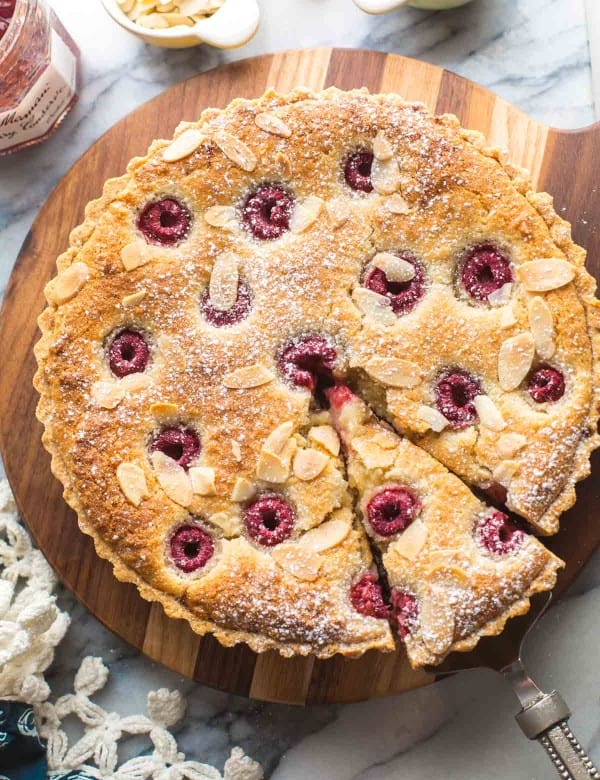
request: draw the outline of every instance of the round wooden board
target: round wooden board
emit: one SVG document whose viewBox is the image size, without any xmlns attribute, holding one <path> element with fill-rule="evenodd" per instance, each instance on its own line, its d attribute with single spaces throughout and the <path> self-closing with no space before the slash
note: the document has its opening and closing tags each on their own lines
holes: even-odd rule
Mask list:
<svg viewBox="0 0 600 780">
<path fill-rule="evenodd" d="M 5 296 L 0 323 L 0 342 L 3 346 L 3 367 L 0 373 L 0 396 L 3 400 L 0 447 L 18 506 L 36 541 L 62 580 L 100 621 L 133 646 L 177 672 L 222 690 L 259 699 L 299 704 L 355 701 L 400 692 L 432 682 L 436 678 L 424 672 L 411 670 L 402 651 L 387 655 L 371 651 L 358 660 L 301 658 L 285 660 L 273 652 L 257 656 L 244 645 L 224 649 L 211 637 L 198 638 L 184 621 L 169 620 L 159 606 L 142 600 L 133 586 L 117 582 L 108 563 L 96 557 L 91 539 L 79 532 L 74 513 L 63 503 L 61 486 L 50 474 L 49 457 L 41 445 L 41 426 L 35 418 L 36 394 L 31 386 L 35 365 L 32 348 L 38 337 L 36 318 L 44 307 L 43 286 L 55 273 L 55 257 L 67 247 L 70 229 L 82 221 L 85 203 L 99 196 L 105 179 L 121 174 L 130 158 L 144 153 L 152 138 L 169 137 L 180 120 L 194 120 L 206 106 L 224 107 L 233 97 L 257 97 L 270 85 L 283 92 L 303 84 L 317 90 L 332 85 L 347 89 L 364 86 L 375 92 L 396 92 L 408 99 L 424 101 L 436 113 L 454 112 L 465 126 L 484 132 L 492 144 L 509 148 L 512 161 L 531 169 L 537 188 L 554 193 L 559 212 L 572 222 L 575 239 L 589 250 L 588 269 L 598 277 L 600 266 L 600 200 L 594 195 L 597 154 L 600 150 L 600 125 L 573 132 L 561 132 L 541 126 L 514 107 L 471 82 L 433 66 L 398 56 L 366 51 L 319 49 L 286 52 L 238 62 L 192 78 L 170 89 L 124 118 L 99 139 L 67 173 L 41 210 L 21 250 Z M 564 516 L 561 532 L 548 545 L 568 562 L 555 591 L 563 592 L 600 542 L 600 523 L 596 522 L 600 490 L 593 477 L 579 485 L 577 506 Z M 513 621 L 503 636 L 483 641 L 477 652 L 450 659 L 455 668 L 497 662 L 514 653 L 525 622 Z M 599 458 L 594 458 L 594 475 L 600 475 Z"/>
</svg>

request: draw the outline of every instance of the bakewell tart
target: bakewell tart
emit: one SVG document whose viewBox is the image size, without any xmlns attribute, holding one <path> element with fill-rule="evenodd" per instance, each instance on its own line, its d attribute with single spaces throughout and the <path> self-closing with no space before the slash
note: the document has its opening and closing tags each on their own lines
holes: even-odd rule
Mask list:
<svg viewBox="0 0 600 780">
<path fill-rule="evenodd" d="M 53 468 L 80 523 L 120 579 L 135 583 L 143 597 L 161 602 L 168 615 L 187 619 L 196 633 L 213 633 L 225 646 L 245 642 L 258 652 L 357 656 L 371 648 L 391 650 L 398 636 L 414 665 L 437 664 L 450 651 L 472 648 L 480 636 L 499 632 L 508 617 L 526 611 L 530 594 L 552 587 L 559 563 L 530 532 L 556 532 L 560 514 L 575 501 L 574 483 L 589 472 L 588 456 L 597 443 L 597 304 L 583 256 L 547 195 L 535 193 L 525 173 L 450 116 L 436 116 L 395 96 L 330 90 L 315 94 L 305 90 L 234 101 L 224 110 L 206 110 L 197 123 L 181 123 L 172 141 L 156 141 L 92 202 L 45 290 L 48 306 L 39 319 L 42 337 L 36 347 L 38 410 Z"/>
</svg>

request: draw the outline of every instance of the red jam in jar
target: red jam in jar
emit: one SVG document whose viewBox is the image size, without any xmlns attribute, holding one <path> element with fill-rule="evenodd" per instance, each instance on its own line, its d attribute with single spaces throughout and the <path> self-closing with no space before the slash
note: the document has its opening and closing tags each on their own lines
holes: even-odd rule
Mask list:
<svg viewBox="0 0 600 780">
<path fill-rule="evenodd" d="M 79 50 L 54 13 L 43 0 L 0 0 L 0 154 L 11 152 L 42 141 L 55 129 L 76 101 L 79 84 Z"/>
</svg>

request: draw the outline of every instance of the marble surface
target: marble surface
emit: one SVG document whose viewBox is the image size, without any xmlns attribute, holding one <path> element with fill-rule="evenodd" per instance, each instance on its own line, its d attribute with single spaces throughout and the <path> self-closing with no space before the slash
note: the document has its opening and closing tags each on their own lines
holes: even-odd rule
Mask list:
<svg viewBox="0 0 600 780">
<path fill-rule="evenodd" d="M 143 46 L 108 20 L 97 1 L 53 0 L 55 8 L 83 50 L 84 86 L 80 102 L 58 133 L 43 146 L 0 161 L 0 293 L 4 288 L 15 256 L 39 207 L 67 169 L 99 134 L 137 105 L 189 75 L 236 58 L 277 49 L 331 44 L 394 51 L 442 65 L 484 84 L 544 122 L 564 127 L 583 126 L 595 119 L 584 0 L 480 0 L 459 10 L 436 15 L 405 8 L 383 17 L 366 17 L 347 0 L 262 0 L 263 22 L 258 36 L 242 50 L 225 53 L 204 48 L 173 53 Z M 56 694 L 70 689 L 74 671 L 85 654 L 100 654 L 111 668 L 111 681 L 98 701 L 123 713 L 144 711 L 146 691 L 161 686 L 178 687 L 188 695 L 189 710 L 177 733 L 182 748 L 189 756 L 222 766 L 232 744 L 238 744 L 263 763 L 267 776 L 280 780 L 393 780 L 419 780 L 443 775 L 449 780 L 542 779 L 553 775 L 542 749 L 525 741 L 512 717 L 518 708 L 515 697 L 496 674 L 483 670 L 465 673 L 431 687 L 397 697 L 357 705 L 300 709 L 251 702 L 203 688 L 173 675 L 127 647 L 95 621 L 64 591 L 60 600 L 73 616 L 73 625 L 60 649 L 49 678 Z M 572 724 L 596 761 L 600 763 L 600 718 L 597 614 L 600 607 L 600 556 L 595 556 L 563 602 L 551 609 L 530 637 L 525 654 L 530 668 L 542 686 L 559 688 L 575 712 Z M 144 747 L 132 739 L 122 754 L 134 754 Z"/>
</svg>

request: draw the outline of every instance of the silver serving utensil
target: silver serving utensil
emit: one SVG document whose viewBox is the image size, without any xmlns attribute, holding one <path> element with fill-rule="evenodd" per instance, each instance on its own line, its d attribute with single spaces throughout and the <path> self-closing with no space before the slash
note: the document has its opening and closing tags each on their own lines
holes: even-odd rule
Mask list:
<svg viewBox="0 0 600 780">
<path fill-rule="evenodd" d="M 511 686 L 522 706 L 515 718 L 522 731 L 529 739 L 538 741 L 547 753 L 562 780 L 600 780 L 600 773 L 584 750 L 568 725 L 571 710 L 557 691 L 546 693 L 539 688 L 528 673 L 522 661 L 522 648 L 528 633 L 550 604 L 552 593 L 534 598 L 528 614 L 510 622 L 502 636 L 482 640 L 476 652 L 465 655 L 461 660 L 458 653 L 439 668 L 432 670 L 436 674 L 449 674 L 462 670 L 484 666 L 491 668 L 500 673 Z"/>
</svg>

